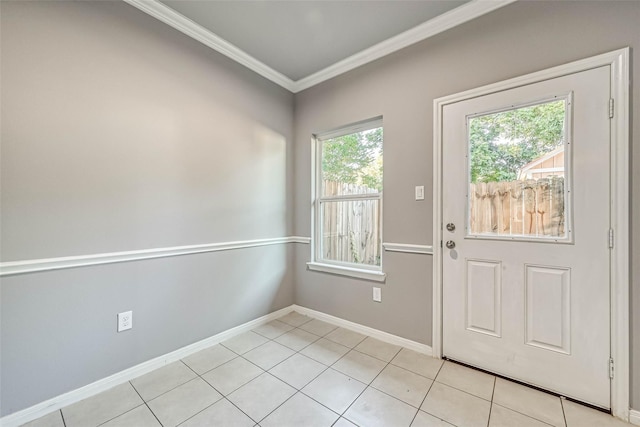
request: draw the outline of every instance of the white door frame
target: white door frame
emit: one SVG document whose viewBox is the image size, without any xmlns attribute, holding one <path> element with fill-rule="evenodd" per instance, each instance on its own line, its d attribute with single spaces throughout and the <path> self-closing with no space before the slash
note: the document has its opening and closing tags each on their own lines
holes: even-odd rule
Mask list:
<svg viewBox="0 0 640 427">
<path fill-rule="evenodd" d="M 611 141 L 611 227 L 614 231 L 615 243 L 610 255 L 611 317 L 611 356 L 614 362 L 614 377 L 611 383 L 611 405 L 613 416 L 629 421 L 629 221 L 629 64 L 629 47 L 537 72 L 440 98 L 434 100 L 433 210 L 433 263 L 433 324 L 432 341 L 433 357 L 442 358 L 442 288 L 443 284 L 442 211 L 443 180 L 442 176 L 443 110 L 446 105 L 485 95 L 563 76 L 607 65 L 611 66 L 611 95 L 614 101 L 615 114 L 611 121 L 610 133 Z"/>
</svg>

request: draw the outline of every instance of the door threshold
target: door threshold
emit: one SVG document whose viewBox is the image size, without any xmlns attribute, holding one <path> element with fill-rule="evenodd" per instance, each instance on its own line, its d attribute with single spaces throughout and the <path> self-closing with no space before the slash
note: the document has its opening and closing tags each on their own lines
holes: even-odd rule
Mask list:
<svg viewBox="0 0 640 427">
<path fill-rule="evenodd" d="M 613 416 L 611 409 L 607 409 L 560 394 L 531 384 L 483 369 L 445 356 L 443 356 L 442 359 L 468 368 L 494 376 L 515 383 L 519 384 L 538 391 L 558 397 L 561 399 L 570 401 Z"/>
</svg>

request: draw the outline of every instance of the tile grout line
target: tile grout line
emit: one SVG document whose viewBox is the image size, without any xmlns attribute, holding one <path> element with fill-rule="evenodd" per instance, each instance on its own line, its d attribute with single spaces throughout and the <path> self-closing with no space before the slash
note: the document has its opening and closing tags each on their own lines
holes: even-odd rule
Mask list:
<svg viewBox="0 0 640 427">
<path fill-rule="evenodd" d="M 59 410 L 63 423 L 63 426 L 66 427 L 66 422 L 64 418 L 64 414 L 62 412 L 62 408 L 60 409 Z"/>
<path fill-rule="evenodd" d="M 273 374 L 269 371 L 297 354 L 304 349 L 321 339 L 322 337 L 310 332 L 300 328 L 281 321 L 281 322 L 293 327 L 292 329 L 277 336 L 273 338 L 266 337 L 258 332 L 254 332 L 263 337 L 267 339 L 268 341 L 242 354 L 239 354 L 231 349 L 225 346 L 227 348 L 231 351 L 238 355 L 238 356 L 262 370 L 264 371 L 259 375 L 226 395 L 227 396 L 223 395 L 223 398 L 227 400 L 244 414 L 250 419 L 258 424 L 263 421 L 274 412 L 297 394 L 301 393 L 305 396 L 310 398 L 299 389 L 284 381 Z M 249 383 L 266 373 L 278 380 L 294 389 L 295 393 L 288 398 L 261 419 L 257 421 L 247 414 L 240 408 L 236 405 L 229 399 L 226 397 L 236 391 L 245 385 Z M 267 344 L 269 342 L 273 342 L 282 346 L 295 352 L 267 370 L 265 370 L 261 367 L 249 360 L 242 356 L 246 354 L 255 349 Z M 318 339 L 308 344 L 299 350 L 296 350 L 289 347 L 274 340 L 288 333 L 296 329 L 299 329 L 303 331 L 311 334 L 318 337 Z M 326 368 L 310 381 L 309 381 L 305 386 L 316 378 L 328 369 L 330 367 L 323 364 Z M 312 317 L 310 320 L 300 325 L 301 326 L 313 320 Z M 335 411 L 332 411 L 329 407 L 328 410 L 335 413 Z M 214 368 L 206 372 L 209 372 L 215 368 Z M 327 407 L 321 404 L 325 408 Z M 341 416 L 338 414 L 339 418 Z M 305 357 L 307 356 L 301 355 Z M 320 404 L 319 402 L 316 403 Z"/>
<path fill-rule="evenodd" d="M 563 415 L 564 422 L 565 426 L 566 427 L 568 426 L 568 422 L 567 422 L 565 410 L 564 406 L 564 402 L 567 400 L 560 397 L 560 402 Z"/>
<path fill-rule="evenodd" d="M 389 366 L 400 369 L 421 377 L 422 378 L 432 381 L 432 383 L 429 387 L 425 395 L 418 406 L 415 406 L 383 390 L 373 386 L 373 383 L 377 377 L 372 380 L 371 385 L 367 386 L 375 390 L 380 392 L 399 401 L 419 410 L 422 404 L 426 398 L 426 396 L 435 382 L 435 380 L 419 374 L 413 372 L 406 369 L 393 364 L 392 364 L 390 360 L 387 364 L 380 373 L 380 374 Z"/>
<path fill-rule="evenodd" d="M 367 384 L 365 388 L 354 400 L 340 416 L 353 423 L 354 422 L 344 417 L 344 415 L 369 387 L 391 398 L 407 405 L 417 410 L 411 422 L 412 424 L 420 410 L 421 406 L 432 387 L 435 382 L 435 378 L 430 378 L 406 368 L 393 364 L 392 362 L 405 347 L 401 346 L 389 361 L 384 360 L 372 355 L 363 352 L 357 349 L 358 346 L 368 338 L 376 338 L 366 335 L 365 338 L 359 342 L 348 352 L 331 366 L 335 365 L 340 360 L 348 355 L 352 350 L 360 354 L 371 357 L 379 361 L 385 362 L 386 364 L 378 374 Z M 421 404 L 416 407 L 399 398 L 379 389 L 372 385 L 378 377 L 389 365 L 390 365 L 421 377 L 432 381 L 432 383 L 429 387 L 429 389 L 422 400 Z M 435 376 L 437 376 L 445 363 L 442 363 Z M 349 376 L 338 370 L 335 371 L 347 376 Z M 355 378 L 352 379 L 359 381 Z"/>
<path fill-rule="evenodd" d="M 337 414 L 338 418 L 332 425 L 338 422 L 341 417 L 342 419 L 342 414 L 339 413 L 328 407 L 311 396 L 308 395 L 301 390 L 311 383 L 321 375 L 330 369 L 334 371 L 343 375 L 348 376 L 343 373 L 332 368 L 332 366 L 348 354 L 352 349 L 348 351 L 334 362 L 330 365 L 326 365 L 318 360 L 312 358 L 301 353 L 301 351 L 312 345 L 313 343 L 308 346 L 302 349 L 298 352 L 301 356 L 306 357 L 326 367 L 325 369 L 317 375 L 311 380 L 306 383 L 301 389 L 297 389 L 299 393 L 300 393 L 332 412 Z M 332 343 L 340 345 L 349 348 L 349 347 L 326 338 L 327 335 L 339 328 L 337 327 L 323 336 L 319 339 L 324 339 Z M 362 382 L 354 378 L 355 381 Z M 316 340 L 315 343 L 320 340 Z"/>
<path fill-rule="evenodd" d="M 273 374 L 268 371 L 272 369 L 297 354 L 305 348 L 306 348 L 314 343 L 320 339 L 321 337 L 297 351 L 286 346 L 286 345 L 278 343 L 275 339 L 286 334 L 291 332 L 292 330 L 299 329 L 306 332 L 310 333 L 315 336 L 317 336 L 317 335 L 299 328 L 299 326 L 301 326 L 313 320 L 311 317 L 308 321 L 303 323 L 298 326 L 291 325 L 286 322 L 282 321 L 281 322 L 290 325 L 288 326 L 293 326 L 293 329 L 284 333 L 273 339 L 268 338 L 266 337 L 268 340 L 284 346 L 285 347 L 293 351 L 294 351 L 294 353 L 280 362 L 275 365 L 268 370 L 265 370 L 264 373 L 266 373 L 270 375 L 279 381 L 294 389 L 295 391 L 290 397 L 284 400 L 284 401 L 258 421 L 255 422 L 259 425 L 259 423 L 263 421 L 272 414 L 276 411 L 288 401 L 293 398 L 296 394 L 301 393 L 306 396 L 307 395 L 303 393 L 298 389 L 287 383 Z M 318 376 L 322 374 L 321 373 L 325 371 L 326 369 L 321 372 Z M 253 418 L 249 417 L 250 418 L 255 421 Z M 314 379 L 318 377 L 316 375 L 316 377 Z M 263 345 L 266 344 L 265 342 Z M 248 362 L 252 363 L 251 361 Z M 310 382 L 313 381 L 312 379 Z M 279 319 L 274 319 L 277 320 Z"/>
<path fill-rule="evenodd" d="M 420 409 L 422 406 L 432 388 L 434 383 L 435 383 L 435 378 L 434 380 L 433 378 L 432 383 L 429 387 L 418 408 L 418 413 L 417 411 L 413 418 L 410 425 L 412 425 L 421 409 Z M 428 412 L 424 411 L 422 411 L 426 413 Z"/>
<path fill-rule="evenodd" d="M 114 420 L 119 417 L 124 415 L 146 404 L 145 403 L 143 400 L 143 403 L 121 413 L 105 421 L 99 423 L 97 426 L 98 427 L 102 426 Z"/>
<path fill-rule="evenodd" d="M 186 419 L 177 424 L 178 426 L 182 425 L 192 418 L 203 412 L 209 408 L 225 398 L 223 394 L 212 385 L 210 384 L 199 374 L 185 362 L 181 358 L 180 361 L 186 365 L 197 377 L 194 380 L 198 378 L 205 382 L 209 386 L 219 394 L 222 397 L 211 404 L 202 409 Z M 210 348 L 214 346 L 208 347 Z"/>
<path fill-rule="evenodd" d="M 394 359 L 395 361 L 395 357 L 391 360 L 390 364 L 394 365 L 393 366 L 401 368 L 413 373 L 429 379 L 434 381 L 435 383 L 435 378 L 440 372 L 444 364 L 444 359 L 436 359 L 435 357 L 431 356 L 426 356 L 432 358 L 436 360 L 440 360 L 442 362 L 436 373 L 433 378 L 431 378 L 419 372 L 413 370 L 407 367 L 406 367 L 392 363 Z M 416 352 L 406 347 L 401 347 L 401 348 L 409 351 Z"/>
<path fill-rule="evenodd" d="M 284 347 L 289 350 L 294 352 L 293 354 L 288 356 L 280 362 L 279 362 L 275 365 L 267 369 L 265 369 L 250 360 L 243 355 L 239 355 L 239 357 L 241 357 L 248 362 L 261 369 L 265 372 L 267 372 L 274 367 L 283 362 L 291 357 L 296 354 L 296 351 L 282 344 L 278 343 L 273 340 L 269 340 L 269 341 L 258 346 L 244 353 L 245 354 L 247 354 L 254 350 L 255 350 L 271 342 L 278 344 Z"/>
<path fill-rule="evenodd" d="M 141 399 L 143 402 L 143 403 L 151 413 L 158 422 L 160 426 L 163 426 L 162 422 L 160 421 L 154 412 L 148 405 L 144 398 L 142 398 L 142 397 L 138 391 L 129 380 L 128 382 L 130 385 L 138 395 Z"/>
<path fill-rule="evenodd" d="M 195 377 L 181 383 L 170 389 L 148 400 L 150 401 L 154 400 L 180 387 L 190 382 L 195 379 Z M 167 365 L 161 367 L 157 369 L 146 374 L 147 375 L 172 364 L 180 362 L 190 370 L 193 371 L 190 367 L 183 362 L 182 359 L 180 359 Z M 141 377 L 144 375 L 133 379 L 128 382 L 134 389 L 139 396 L 140 396 L 144 403 L 148 403 L 140 394 L 134 385 L 132 381 Z M 198 374 L 194 372 L 195 375 L 198 376 Z"/>
<path fill-rule="evenodd" d="M 439 384 L 444 386 L 466 394 L 473 397 L 480 399 L 486 402 L 492 403 L 492 401 L 474 394 L 467 391 L 451 385 L 435 380 L 433 381 Z M 498 405 L 501 406 L 503 405 Z M 507 408 L 510 409 L 512 408 Z"/>
<path fill-rule="evenodd" d="M 294 396 L 300 392 L 299 390 L 294 387 L 292 387 L 295 391 L 292 395 L 275 408 L 256 423 L 258 424 L 263 421 L 272 414 L 276 411 L 288 401 L 294 397 Z M 274 378 L 275 378 L 281 381 L 280 379 L 274 376 Z"/>
<path fill-rule="evenodd" d="M 239 355 L 236 355 L 236 357 L 213 368 L 205 372 L 201 375 L 199 375 L 203 380 L 218 392 L 222 395 L 225 396 L 221 391 L 207 381 L 203 376 L 211 372 L 216 369 L 220 368 L 234 361 L 239 358 L 241 358 L 251 364 L 257 367 L 256 365 Z M 237 388 L 233 390 L 226 395 L 228 395 L 234 392 L 241 387 L 252 381 L 259 376 L 263 374 L 265 371 L 258 367 L 260 369 L 263 371 L 262 373 L 242 384 Z"/>
<path fill-rule="evenodd" d="M 356 397 L 340 416 L 343 417 L 346 413 L 353 405 L 371 385 L 375 380 L 390 363 L 391 361 L 387 362 L 386 363 L 386 364 L 370 382 L 366 384 L 366 386 L 362 392 Z M 351 349 L 354 351 L 358 351 L 354 348 L 366 339 L 366 337 L 362 340 Z M 396 357 L 398 353 L 402 350 L 402 346 L 396 353 L 391 360 Z M 346 354 L 333 364 L 335 364 L 336 363 L 350 353 L 348 351 Z M 345 419 L 346 419 L 351 422 L 352 421 L 345 417 Z M 379 361 L 380 359 L 375 358 Z M 378 389 L 373 388 L 376 390 Z M 365 353 L 360 353 L 363 354 Z M 415 414 L 414 417 L 415 419 Z"/>
<path fill-rule="evenodd" d="M 415 420 L 415 419 L 420 411 L 423 404 L 430 392 L 436 382 L 436 378 L 440 373 L 445 363 L 446 362 L 442 359 L 438 359 L 442 361 L 442 362 L 435 375 L 433 379 L 432 383 L 427 392 L 421 403 L 417 413 L 412 421 L 412 424 Z M 447 421 L 435 416 L 435 415 L 430 413 L 426 411 L 422 411 L 445 422 L 450 424 L 452 424 Z M 442 383 L 437 382 L 440 384 Z"/>
<path fill-rule="evenodd" d="M 549 424 L 549 423 L 533 416 L 524 413 L 512 408 L 505 406 L 501 404 L 493 403 L 492 401 L 492 404 L 516 413 L 523 416 L 537 421 L 548 426 L 552 427 L 556 427 L 558 426 L 553 426 L 553 424 Z M 565 426 L 566 427 L 566 423 Z"/>
<path fill-rule="evenodd" d="M 181 359 L 179 361 L 183 363 L 186 367 L 194 373 L 197 377 L 182 384 L 169 391 L 171 391 L 198 378 L 202 380 L 214 390 L 219 393 L 222 397 L 211 404 L 186 419 L 177 425 L 180 425 L 204 411 L 222 400 L 226 400 L 239 410 L 250 419 L 254 421 L 251 417 L 239 408 L 220 391 L 203 378 L 203 375 L 238 358 L 241 358 L 257 367 L 263 371 L 261 374 L 227 394 L 228 395 L 234 392 L 238 389 L 252 381 L 266 372 L 261 368 L 242 356 L 242 355 L 227 347 L 220 343 L 215 345 L 220 345 L 236 355 L 234 358 L 205 372 L 201 375 L 197 373 L 194 369 Z M 245 354 L 267 343 L 266 342 L 244 353 Z M 207 347 L 211 348 L 215 346 Z M 167 392 L 162 394 L 169 393 Z"/>
<path fill-rule="evenodd" d="M 425 376 L 420 375 L 420 374 L 415 373 L 413 374 L 419 375 L 432 381 L 432 382 L 427 391 L 425 395 L 418 406 L 418 410 L 414 416 L 410 424 L 411 425 L 412 425 L 421 409 L 422 406 L 432 388 L 436 381 L 435 378 L 432 379 Z M 444 364 L 443 362 L 434 377 L 437 377 Z M 396 365 L 391 365 L 399 368 L 407 370 L 409 372 L 413 372 L 409 370 Z M 393 360 L 393 359 L 389 362 L 390 365 Z M 397 355 L 397 353 L 395 357 L 394 355 L 394 360 Z M 424 411 L 422 411 L 426 413 L 428 412 Z M 441 418 L 436 417 L 439 419 Z"/>
<path fill-rule="evenodd" d="M 332 368 L 331 367 L 337 363 L 348 354 L 349 354 L 351 350 L 354 350 L 359 353 L 364 354 L 354 349 L 355 347 L 365 340 L 369 336 L 366 336 L 352 347 L 345 346 L 341 344 L 324 337 L 339 328 L 337 327 L 323 336 L 320 336 L 319 339 L 311 343 L 299 350 L 293 354 L 299 354 L 304 357 L 307 357 L 312 360 L 325 366 L 326 368 L 311 380 L 305 384 L 304 388 L 325 372 L 330 369 L 334 370 L 334 371 L 353 379 L 358 382 L 362 382 L 343 373 Z M 327 366 L 320 362 L 301 353 L 300 352 L 318 341 L 323 338 L 326 340 L 336 344 L 342 345 L 350 349 L 350 350 L 333 363 Z M 319 402 L 312 397 L 303 392 L 302 389 L 297 389 L 296 387 L 292 387 L 297 391 L 292 396 L 287 399 L 281 404 L 271 412 L 259 421 L 263 421 L 285 403 L 299 393 L 310 399 L 332 412 L 338 415 L 338 418 L 332 425 L 338 422 L 340 418 L 344 418 L 343 415 L 349 408 L 360 396 L 369 386 L 368 384 L 362 383 L 366 385 L 365 389 L 357 396 L 354 400 L 345 410 L 342 414 L 338 413 L 330 408 Z M 300 328 L 301 327 L 297 326 L 293 329 L 299 329 L 306 332 L 317 335 L 313 333 Z M 301 326 L 308 323 L 315 319 L 310 317 L 310 320 L 300 325 Z M 373 382 L 382 371 L 381 370 L 371 382 Z M 391 363 L 387 361 L 387 364 L 383 370 Z M 402 347 L 401 348 L 394 356 L 394 357 L 401 351 Z M 273 376 L 281 381 L 278 377 L 270 373 Z M 284 334 L 291 332 L 290 330 Z M 379 359 L 373 357 L 377 360 L 381 360 Z M 291 385 L 289 384 L 285 382 L 285 384 Z M 285 334 L 279 335 L 281 336 Z M 289 357 L 293 357 L 293 355 Z M 283 360 L 281 363 L 285 361 Z M 278 366 L 279 364 L 274 366 Z"/>
<path fill-rule="evenodd" d="M 105 421 L 98 424 L 97 425 L 98 427 L 103 425 L 114 420 L 119 417 L 124 415 L 144 405 L 147 406 L 154 416 L 155 418 L 155 415 L 151 409 L 148 406 L 144 400 L 140 395 L 133 385 L 132 385 L 129 380 L 127 383 L 129 383 L 136 393 L 141 399 L 143 403 L 123 412 Z M 159 419 L 158 422 L 160 422 Z M 64 423 L 64 418 L 63 421 Z M 66 422 L 65 425 L 66 427 Z"/>
<path fill-rule="evenodd" d="M 323 373 L 327 371 L 330 367 L 316 360 L 302 354 L 300 352 L 318 341 L 323 338 L 323 336 L 319 336 L 320 337 L 316 340 L 297 351 L 293 349 L 294 354 L 288 357 L 282 361 L 269 369 L 272 369 L 289 359 L 297 354 L 299 354 L 304 357 L 306 357 L 324 366 L 326 368 L 308 382 L 300 389 L 297 388 L 276 376 L 268 371 L 264 371 L 270 374 L 275 378 L 292 387 L 296 392 L 279 405 L 272 411 L 263 417 L 259 422 L 263 421 L 274 412 L 297 394 L 299 393 L 319 404 L 330 411 L 337 414 L 339 421 L 340 415 L 336 413 L 336 412 L 302 392 L 302 388 L 312 382 Z M 298 327 L 294 327 L 292 330 L 298 329 L 312 334 L 317 336 L 317 335 L 310 332 L 302 329 Z M 310 322 L 314 318 L 310 318 L 312 319 L 300 325 L 301 326 L 305 324 Z M 291 332 L 291 330 L 281 335 L 279 337 L 287 333 Z M 278 337 L 271 340 L 277 343 L 275 340 Z"/>
<path fill-rule="evenodd" d="M 248 414 L 227 397 L 245 385 L 249 383 L 262 375 L 267 372 L 260 367 L 255 364 L 242 356 L 242 355 L 237 353 L 230 349 L 229 350 L 238 356 L 235 358 L 217 367 L 210 370 L 203 374 L 203 375 L 225 364 L 237 359 L 237 358 L 241 358 L 251 364 L 252 364 L 262 370 L 263 372 L 235 389 L 226 394 L 226 395 L 209 383 L 201 376 L 201 378 L 215 390 L 222 395 L 222 399 L 226 400 L 235 407 L 248 418 L 252 421 L 258 423 Z M 206 407 L 203 411 L 207 409 Z M 261 347 L 259 346 L 254 348 Z M 261 344 L 263 345 L 267 343 Z M 214 405 L 209 405 L 212 406 Z"/>
<path fill-rule="evenodd" d="M 236 357 L 208 370 L 201 375 L 196 373 L 200 377 L 210 386 L 220 394 L 225 397 L 233 393 L 245 385 L 251 382 L 268 371 L 259 366 L 248 359 L 237 353 L 232 350 L 224 347 L 236 354 Z M 222 391 L 218 389 L 207 381 L 203 376 L 217 369 L 234 361 L 239 358 L 256 367 L 262 371 L 260 374 L 255 377 L 250 379 L 245 383 L 242 384 L 225 395 Z M 293 354 L 282 361 L 281 363 L 293 356 Z M 253 349 L 243 353 L 245 354 L 253 350 Z M 254 349 L 266 344 L 266 343 L 254 348 Z"/>
<path fill-rule="evenodd" d="M 493 407 L 493 400 L 495 393 L 495 389 L 497 381 L 497 377 L 494 376 L 494 381 L 490 403 L 490 407 L 489 414 L 487 421 L 487 427 L 489 427 L 492 413 Z"/>
<path fill-rule="evenodd" d="M 323 338 L 323 336 L 319 336 L 315 334 L 297 327 L 294 327 L 293 329 L 273 339 L 272 340 L 272 341 L 285 347 L 297 353 L 298 353 L 303 350 L 312 345 L 318 341 Z M 306 332 L 318 337 L 319 338 L 310 343 L 306 345 L 302 348 L 299 350 L 294 349 L 284 344 L 277 342 L 276 339 L 289 333 L 297 329 Z"/>
<path fill-rule="evenodd" d="M 206 407 L 184 420 L 179 423 L 176 427 L 178 427 L 182 425 L 191 419 L 210 408 L 211 407 L 223 400 L 227 400 L 228 402 L 234 406 L 233 402 L 229 401 L 224 395 L 221 395 L 222 397 Z M 239 408 L 238 409 L 250 419 L 251 419 L 252 422 L 254 420 L 246 414 Z"/>
<path fill-rule="evenodd" d="M 507 377 L 470 365 L 454 360 L 447 359 L 446 361 L 468 368 L 472 370 L 484 373 L 495 377 L 494 392 L 495 394 L 495 387 L 497 384 L 497 380 L 500 379 L 509 383 L 519 385 L 527 389 L 539 392 L 552 397 L 560 399 L 564 422 L 564 427 L 567 427 L 566 416 L 564 410 L 563 402 L 567 400 L 557 393 L 547 390 Z M 496 405 L 537 421 L 549 426 L 553 426 L 554 425 L 513 408 L 507 406 L 503 404 L 498 404 L 493 402 L 493 394 L 492 396 L 491 405 L 496 404 Z M 479 398 L 486 400 L 488 400 L 472 394 L 464 390 L 459 389 L 456 387 L 443 383 L 439 383 Z M 584 406 L 588 407 L 588 405 L 580 405 Z"/>
<path fill-rule="evenodd" d="M 249 419 L 254 422 L 255 422 L 253 419 L 232 401 L 225 396 L 223 396 L 223 399 L 227 400 L 228 402 L 236 408 Z M 256 421 L 256 425 L 258 424 Z"/>
<path fill-rule="evenodd" d="M 329 410 L 337 414 L 338 414 L 339 418 L 343 415 L 330 408 L 321 402 L 320 402 L 313 397 L 308 395 L 301 389 L 300 388 L 299 392 L 310 399 Z M 305 386 L 305 387 L 315 380 L 316 379 L 325 372 L 331 369 L 336 372 L 340 374 L 345 375 L 340 372 L 333 369 L 329 366 L 327 366 L 326 369 L 319 374 L 312 380 L 308 382 Z M 362 383 L 362 382 L 353 378 L 349 377 L 349 378 Z"/>
<path fill-rule="evenodd" d="M 253 364 L 252 362 L 246 359 L 239 354 L 227 347 L 220 343 L 218 344 L 227 349 L 237 355 L 234 358 L 205 372 L 201 375 L 196 372 L 187 363 L 182 362 L 190 369 L 207 384 L 211 387 L 223 397 L 185 420 L 178 425 L 182 425 L 190 419 L 203 412 L 223 399 L 228 401 L 232 405 L 251 420 L 255 422 L 251 417 L 229 399 L 226 397 L 231 394 L 240 388 L 245 385 L 262 375 L 265 371 L 251 380 L 237 388 L 238 389 L 233 390 L 226 395 L 209 383 L 202 376 L 209 372 L 234 360 L 241 358 L 249 363 Z M 259 346 L 254 348 L 261 347 Z M 262 370 L 262 368 L 258 367 L 259 368 Z M 267 343 L 263 343 L 263 345 Z M 179 360 L 182 361 L 182 359 Z"/>
</svg>

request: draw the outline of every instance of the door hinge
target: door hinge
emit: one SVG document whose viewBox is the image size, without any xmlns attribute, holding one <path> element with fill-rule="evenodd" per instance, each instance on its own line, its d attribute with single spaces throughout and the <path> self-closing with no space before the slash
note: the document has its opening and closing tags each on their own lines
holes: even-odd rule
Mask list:
<svg viewBox="0 0 640 427">
<path fill-rule="evenodd" d="M 614 246 L 614 233 L 613 229 L 610 228 L 609 231 L 609 235 L 608 244 L 609 248 L 613 248 Z"/>
<path fill-rule="evenodd" d="M 609 375 L 610 379 L 613 379 L 614 377 L 614 362 L 613 358 L 610 358 L 609 361 Z"/>
<path fill-rule="evenodd" d="M 609 118 L 613 118 L 614 116 L 614 99 L 612 98 L 610 98 L 609 103 Z"/>
</svg>

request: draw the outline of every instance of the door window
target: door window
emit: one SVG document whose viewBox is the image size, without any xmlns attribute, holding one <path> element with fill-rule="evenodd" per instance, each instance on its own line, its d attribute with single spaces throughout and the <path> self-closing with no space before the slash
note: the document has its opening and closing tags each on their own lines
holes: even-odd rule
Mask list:
<svg viewBox="0 0 640 427">
<path fill-rule="evenodd" d="M 467 198 L 467 237 L 518 240 L 540 239 L 554 241 L 571 241 L 571 218 L 569 214 L 570 172 L 570 140 L 569 123 L 571 99 L 568 95 L 537 103 L 467 116 L 468 153 L 467 158 L 469 186 Z"/>
</svg>

